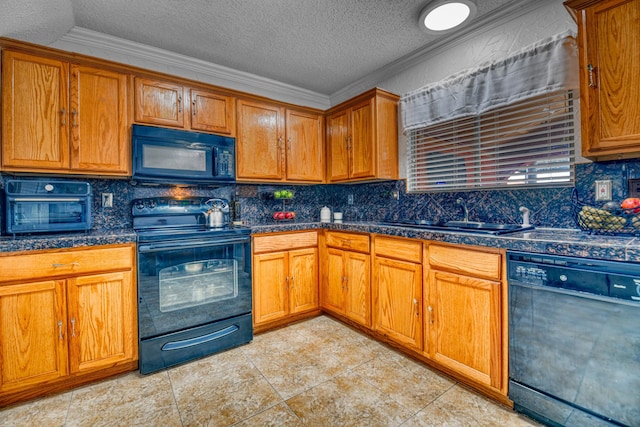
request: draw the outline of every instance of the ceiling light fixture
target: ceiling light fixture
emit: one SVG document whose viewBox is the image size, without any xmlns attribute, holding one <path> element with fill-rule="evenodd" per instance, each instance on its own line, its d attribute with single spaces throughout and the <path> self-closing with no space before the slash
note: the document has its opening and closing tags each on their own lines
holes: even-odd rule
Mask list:
<svg viewBox="0 0 640 427">
<path fill-rule="evenodd" d="M 419 16 L 419 24 L 421 28 L 427 32 L 435 34 L 442 34 L 447 31 L 452 30 L 471 20 L 475 16 L 477 9 L 475 2 L 472 0 L 436 0 L 429 3 L 424 7 Z"/>
</svg>

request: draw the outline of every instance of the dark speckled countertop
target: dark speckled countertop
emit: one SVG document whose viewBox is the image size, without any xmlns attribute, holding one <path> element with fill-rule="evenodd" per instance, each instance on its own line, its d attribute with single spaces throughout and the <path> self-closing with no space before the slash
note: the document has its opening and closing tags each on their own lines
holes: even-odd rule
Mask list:
<svg viewBox="0 0 640 427">
<path fill-rule="evenodd" d="M 279 224 L 252 226 L 252 233 L 264 233 L 300 230 L 314 228 L 323 228 L 335 230 L 375 233 L 405 237 L 424 240 L 431 240 L 463 244 L 502 248 L 509 250 L 591 258 L 620 261 L 640 262 L 640 239 L 632 236 L 612 236 L 592 235 L 577 229 L 538 228 L 527 232 L 520 232 L 498 236 L 475 233 L 421 230 L 412 228 L 380 225 L 374 222 L 346 222 L 341 224 L 331 223 L 307 223 Z"/>
<path fill-rule="evenodd" d="M 580 230 L 566 229 L 538 228 L 534 230 L 498 236 L 471 233 L 434 231 L 392 226 L 383 226 L 373 222 L 346 222 L 341 224 L 313 222 L 300 223 L 295 222 L 261 225 L 251 225 L 252 234 L 302 230 L 322 228 L 336 230 L 384 234 L 424 240 L 431 240 L 463 244 L 502 248 L 510 250 L 632 262 L 640 262 L 640 239 L 632 236 L 609 236 L 591 235 Z M 71 233 L 25 236 L 0 236 L 0 252 L 19 252 L 35 250 L 130 243 L 136 241 L 136 233 L 131 229 L 115 229 L 117 230 L 94 231 L 87 233 Z"/>
</svg>

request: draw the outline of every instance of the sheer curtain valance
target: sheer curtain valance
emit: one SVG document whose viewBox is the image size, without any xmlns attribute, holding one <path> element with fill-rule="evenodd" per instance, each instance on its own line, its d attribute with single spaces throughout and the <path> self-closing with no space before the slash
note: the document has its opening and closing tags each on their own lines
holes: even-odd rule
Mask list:
<svg viewBox="0 0 640 427">
<path fill-rule="evenodd" d="M 404 95 L 400 101 L 404 132 L 436 124 L 444 121 L 467 116 L 474 116 L 488 110 L 540 95 L 560 90 L 579 89 L 579 77 L 576 41 L 573 32 L 566 32 L 559 35 L 543 40 L 516 53 L 505 59 L 456 74 L 448 78 Z"/>
</svg>

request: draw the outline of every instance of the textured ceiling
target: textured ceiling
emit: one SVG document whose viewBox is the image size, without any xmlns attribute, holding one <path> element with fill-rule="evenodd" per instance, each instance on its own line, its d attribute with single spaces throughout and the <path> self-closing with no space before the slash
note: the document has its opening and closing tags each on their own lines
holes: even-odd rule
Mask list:
<svg viewBox="0 0 640 427">
<path fill-rule="evenodd" d="M 417 25 L 417 16 L 428 0 L 19 0 L 2 0 L 4 18 L 0 17 L 0 35 L 46 44 L 54 42 L 74 26 L 88 29 L 174 52 L 275 80 L 322 94 L 331 94 L 377 70 L 436 41 L 438 37 L 422 32 Z M 486 20 L 501 8 L 523 0 L 478 0 L 478 19 Z"/>
</svg>

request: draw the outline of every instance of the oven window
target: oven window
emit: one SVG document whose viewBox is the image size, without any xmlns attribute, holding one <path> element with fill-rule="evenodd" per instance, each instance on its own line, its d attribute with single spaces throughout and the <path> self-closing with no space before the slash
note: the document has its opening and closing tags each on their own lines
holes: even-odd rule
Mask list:
<svg viewBox="0 0 640 427">
<path fill-rule="evenodd" d="M 237 297 L 238 293 L 237 260 L 229 260 L 219 259 L 186 263 L 162 269 L 159 273 L 159 291 L 160 299 L 159 308 L 161 312 L 168 312 L 220 301 Z"/>
<path fill-rule="evenodd" d="M 76 224 L 84 222 L 84 211 L 82 203 L 75 202 L 14 202 L 12 212 L 13 224 L 17 226 L 32 225 L 65 224 Z"/>
</svg>

